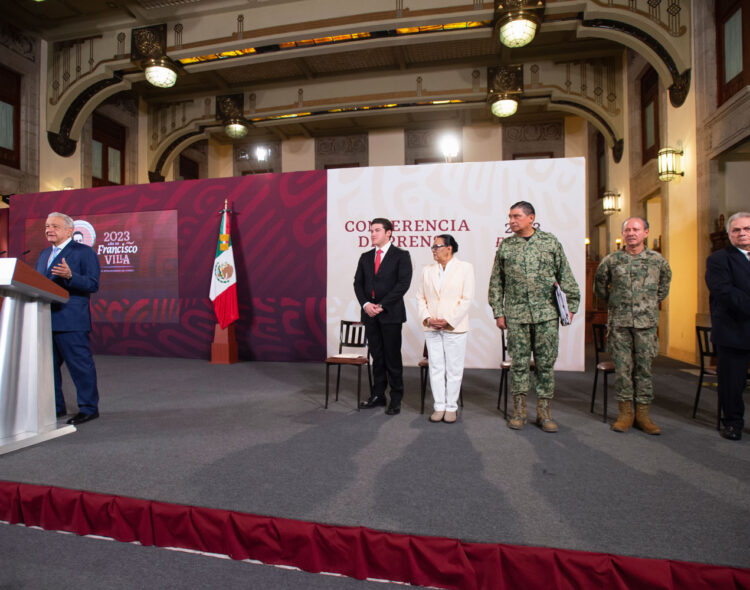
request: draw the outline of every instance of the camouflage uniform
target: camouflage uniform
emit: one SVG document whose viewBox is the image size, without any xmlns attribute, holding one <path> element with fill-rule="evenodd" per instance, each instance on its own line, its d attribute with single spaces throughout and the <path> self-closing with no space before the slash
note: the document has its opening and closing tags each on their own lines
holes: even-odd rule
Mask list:
<svg viewBox="0 0 750 590">
<path fill-rule="evenodd" d="M 515 235 L 502 241 L 497 251 L 491 276 L 488 297 L 495 318 L 505 316 L 508 330 L 508 351 L 513 361 L 510 373 L 510 387 L 512 395 L 525 395 L 530 388 L 529 366 L 532 350 L 535 358 L 535 379 L 538 398 L 552 398 L 554 391 L 554 374 L 553 369 L 558 353 L 559 316 L 554 296 L 554 283 L 558 282 L 567 297 L 569 311 L 577 313 L 580 297 L 579 288 L 571 270 L 561 244 L 553 234 L 537 230 L 528 240 Z"/>
<path fill-rule="evenodd" d="M 634 396 L 637 404 L 650 404 L 653 399 L 653 389 L 651 377 L 651 364 L 658 351 L 657 329 L 658 323 L 658 305 L 668 294 L 672 274 L 668 262 L 658 253 L 645 248 L 638 255 L 630 255 L 623 249 L 612 253 L 603 259 L 596 272 L 594 280 L 594 291 L 597 296 L 608 301 L 608 348 L 615 365 L 615 388 L 618 401 L 631 401 Z"/>
</svg>

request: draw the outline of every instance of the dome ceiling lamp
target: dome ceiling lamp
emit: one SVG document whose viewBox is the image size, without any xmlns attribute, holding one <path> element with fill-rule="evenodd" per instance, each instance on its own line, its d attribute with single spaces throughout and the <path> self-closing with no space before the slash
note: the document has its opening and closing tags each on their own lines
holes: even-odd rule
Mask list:
<svg viewBox="0 0 750 590">
<path fill-rule="evenodd" d="M 518 48 L 527 45 L 532 41 L 541 22 L 545 6 L 544 0 L 496 0 L 495 12 L 496 28 L 501 43 L 510 48 Z"/>
<path fill-rule="evenodd" d="M 222 122 L 225 134 L 232 139 L 238 139 L 248 135 L 249 127 L 244 115 L 244 93 L 238 93 L 239 94 L 221 95 L 216 97 L 216 119 Z"/>
<path fill-rule="evenodd" d="M 166 55 L 167 46 L 166 37 L 167 33 L 166 24 L 131 29 L 131 61 L 143 69 L 147 81 L 155 87 L 164 88 L 172 87 L 176 82 L 178 74 L 177 64 Z"/>
<path fill-rule="evenodd" d="M 523 65 L 518 65 L 489 67 L 487 76 L 488 82 L 488 92 L 487 101 L 490 105 L 491 112 L 496 116 L 501 118 L 513 115 L 517 110 L 519 101 L 523 93 Z"/>
</svg>

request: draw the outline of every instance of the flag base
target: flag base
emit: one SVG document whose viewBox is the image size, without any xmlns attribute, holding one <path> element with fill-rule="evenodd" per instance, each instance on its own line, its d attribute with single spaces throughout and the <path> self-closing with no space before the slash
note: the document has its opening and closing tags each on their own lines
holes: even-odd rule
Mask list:
<svg viewBox="0 0 750 590">
<path fill-rule="evenodd" d="M 231 324 L 223 330 L 218 322 L 215 326 L 214 336 L 214 340 L 211 345 L 211 364 L 232 364 L 238 362 L 238 348 L 235 335 L 235 324 Z"/>
</svg>

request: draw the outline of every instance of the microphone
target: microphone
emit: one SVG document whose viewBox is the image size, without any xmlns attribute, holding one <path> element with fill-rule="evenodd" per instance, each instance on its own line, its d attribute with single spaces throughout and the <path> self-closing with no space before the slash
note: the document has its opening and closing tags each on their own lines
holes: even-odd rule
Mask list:
<svg viewBox="0 0 750 590">
<path fill-rule="evenodd" d="M 31 252 L 31 249 L 29 249 L 25 250 L 25 251 L 21 253 L 21 256 L 24 256 L 30 252 Z"/>
<path fill-rule="evenodd" d="M 0 256 L 1 256 L 7 253 L 7 250 L 4 250 L 0 252 Z"/>
</svg>

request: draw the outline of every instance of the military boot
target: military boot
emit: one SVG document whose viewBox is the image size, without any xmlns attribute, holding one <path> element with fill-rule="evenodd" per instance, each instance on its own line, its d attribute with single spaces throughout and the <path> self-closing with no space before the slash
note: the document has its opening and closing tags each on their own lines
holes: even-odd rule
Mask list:
<svg viewBox="0 0 750 590">
<path fill-rule="evenodd" d="M 661 433 L 661 429 L 652 421 L 649 415 L 649 404 L 645 404 L 637 403 L 635 420 L 636 426 L 648 434 L 653 435 L 658 435 Z"/>
<path fill-rule="evenodd" d="M 618 432 L 625 432 L 634 424 L 634 417 L 632 403 L 631 401 L 618 401 L 618 416 L 616 422 L 612 425 L 611 430 Z"/>
<path fill-rule="evenodd" d="M 544 432 L 554 433 L 558 431 L 558 425 L 551 417 L 551 411 L 550 406 L 551 400 L 548 398 L 542 398 L 538 400 L 537 413 L 537 417 L 536 421 L 537 425 L 541 426 Z"/>
<path fill-rule="evenodd" d="M 520 430 L 523 426 L 527 419 L 526 396 L 521 394 L 513 396 L 514 411 L 513 416 L 508 422 L 508 426 L 513 429 Z"/>
</svg>

